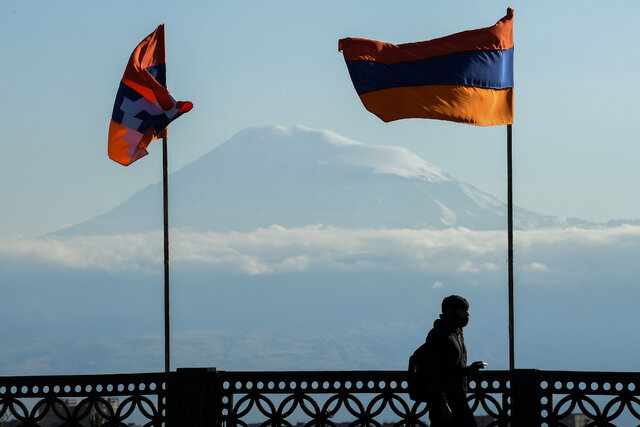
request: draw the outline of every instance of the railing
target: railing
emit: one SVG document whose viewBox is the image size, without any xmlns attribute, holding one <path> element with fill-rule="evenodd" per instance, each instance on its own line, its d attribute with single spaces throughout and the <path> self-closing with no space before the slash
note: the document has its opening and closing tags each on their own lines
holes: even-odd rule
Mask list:
<svg viewBox="0 0 640 427">
<path fill-rule="evenodd" d="M 427 426 L 429 406 L 408 400 L 405 371 L 246 372 L 228 372 L 199 369 L 180 369 L 167 375 L 159 373 L 149 374 L 26 377 L 0 377 L 0 420 L 12 418 L 11 425 L 28 426 L 125 426 L 129 423 L 148 426 L 192 427 L 209 426 L 288 426 L 300 423 L 311 426 L 333 426 L 345 423 L 355 426 L 379 426 L 385 423 L 401 426 Z M 573 372 L 555 371 L 518 370 L 479 372 L 470 383 L 468 399 L 474 412 L 485 416 L 485 426 L 569 426 L 568 416 L 577 412 L 586 416 L 586 426 L 637 425 L 640 420 L 640 373 Z"/>
<path fill-rule="evenodd" d="M 538 411 L 541 424 L 552 426 L 558 425 L 565 426 L 562 419 L 573 412 L 578 411 L 592 421 L 587 426 L 637 425 L 640 421 L 640 373 L 586 372 L 544 371 L 534 371 L 538 393 Z M 615 424 L 626 411 L 626 421 Z"/>
<path fill-rule="evenodd" d="M 359 426 L 380 425 L 382 419 L 391 420 L 397 425 L 416 426 L 426 426 L 428 407 L 425 403 L 417 403 L 408 399 L 405 371 L 341 371 L 337 372 L 220 372 L 218 377 L 221 400 L 219 419 L 223 426 L 246 426 L 250 423 L 267 423 L 264 425 L 291 425 L 303 420 L 305 425 L 322 426 L 332 426 L 346 421 Z M 481 408 L 496 420 L 495 424 L 507 425 L 510 419 L 507 398 L 509 391 L 509 373 L 504 371 L 483 372 L 471 383 L 469 399 L 473 409 Z"/>
<path fill-rule="evenodd" d="M 65 376 L 17 377 L 0 377 L 0 420 L 12 419 L 21 426 L 49 426 L 53 425 L 76 426 L 100 425 L 105 426 L 122 426 L 134 416 L 145 421 L 144 425 L 162 425 L 166 416 L 166 383 L 164 374 L 123 374 L 117 375 Z"/>
</svg>

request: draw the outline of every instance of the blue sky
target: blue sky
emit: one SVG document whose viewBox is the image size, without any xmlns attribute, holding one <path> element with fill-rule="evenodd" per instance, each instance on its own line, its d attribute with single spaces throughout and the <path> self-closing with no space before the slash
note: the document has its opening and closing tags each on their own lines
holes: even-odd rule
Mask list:
<svg viewBox="0 0 640 427">
<path fill-rule="evenodd" d="M 494 24 L 511 7 L 515 9 L 515 81 L 514 168 L 515 204 L 540 213 L 602 221 L 618 218 L 640 219 L 640 198 L 635 197 L 640 147 L 636 142 L 640 31 L 637 26 L 640 3 L 633 1 L 510 1 L 292 1 L 112 2 L 3 0 L 0 4 L 0 45 L 4 102 L 0 104 L 3 155 L 0 166 L 0 277 L 6 297 L 0 300 L 4 321 L 21 326 L 4 332 L 0 374 L 61 373 L 157 370 L 162 369 L 161 255 L 160 234 L 57 238 L 33 237 L 107 212 L 143 188 L 161 180 L 161 146 L 154 142 L 149 155 L 126 169 L 107 158 L 107 129 L 117 88 L 132 49 L 160 23 L 166 23 L 168 87 L 176 99 L 193 101 L 194 109 L 170 125 L 169 166 L 172 172 L 194 161 L 247 127 L 302 125 L 331 131 L 366 144 L 403 146 L 447 172 L 505 200 L 506 184 L 505 126 L 484 128 L 431 120 L 406 120 L 385 124 L 364 109 L 352 87 L 342 56 L 337 50 L 338 38 L 353 36 L 399 43 L 418 41 Z M 216 365 L 230 369 L 339 368 L 402 368 L 444 296 L 458 290 L 473 299 L 475 322 L 469 326 L 470 347 L 496 369 L 507 367 L 505 235 L 503 230 L 480 232 L 465 230 L 413 233 L 400 230 L 360 231 L 309 227 L 223 234 L 177 232 L 172 242 L 173 318 L 176 349 L 172 367 Z M 640 227 L 621 226 L 603 230 L 534 230 L 516 233 L 516 257 L 518 366 L 555 369 L 635 369 L 634 354 L 618 336 L 634 336 L 636 326 L 625 318 L 638 299 L 637 283 Z M 336 314 L 328 326 L 323 311 L 309 323 L 277 318 L 292 309 L 302 318 L 316 297 Z M 239 360 L 238 354 L 256 354 L 255 348 L 267 349 L 265 359 Z M 601 341 L 600 352 L 584 352 L 595 335 Z M 362 271 L 347 268 L 353 259 L 363 263 Z M 247 299 L 249 308 L 227 302 Z M 309 354 L 306 348 L 319 341 L 318 349 Z M 441 269 L 425 268 L 425 258 Z M 606 320 L 593 315 L 596 304 Z M 609 334 L 613 323 L 619 334 Z"/>
<path fill-rule="evenodd" d="M 639 146 L 636 142 L 639 56 L 635 54 L 640 38 L 636 20 L 640 4 L 632 1 L 596 2 L 401 1 L 392 3 L 380 1 L 235 1 L 167 2 L 4 1 L 0 5 L 0 54 L 3 59 L 4 102 L 0 105 L 2 143 L 0 237 L 31 236 L 94 217 L 114 207 L 142 188 L 161 179 L 161 146 L 151 146 L 151 155 L 127 169 L 112 162 L 106 156 L 107 127 L 115 94 L 127 60 L 134 46 L 163 21 L 167 29 L 168 85 L 175 98 L 194 101 L 194 110 L 171 125 L 169 144 L 170 170 L 175 170 L 193 161 L 246 127 L 301 124 L 318 129 L 327 129 L 368 144 L 406 146 L 431 163 L 505 200 L 505 127 L 482 128 L 430 120 L 407 120 L 386 124 L 364 110 L 353 89 L 336 42 L 340 37 L 355 36 L 400 43 L 428 39 L 463 30 L 492 25 L 505 14 L 507 5 L 515 9 L 516 83 L 516 120 L 514 126 L 515 203 L 541 213 L 603 221 L 615 218 L 640 218 L 640 199 L 634 196 L 635 182 L 640 181 Z"/>
</svg>

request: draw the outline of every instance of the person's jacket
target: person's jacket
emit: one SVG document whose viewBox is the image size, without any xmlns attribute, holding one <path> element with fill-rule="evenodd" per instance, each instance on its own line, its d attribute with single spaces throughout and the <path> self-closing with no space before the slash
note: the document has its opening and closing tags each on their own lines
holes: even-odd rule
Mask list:
<svg viewBox="0 0 640 427">
<path fill-rule="evenodd" d="M 452 399 L 462 399 L 466 397 L 468 381 L 467 354 L 462 329 L 451 327 L 444 319 L 437 319 L 434 323 L 434 327 L 428 334 L 426 338 L 427 348 L 425 365 L 427 369 L 427 389 L 428 401 L 433 405 L 439 406 Z"/>
</svg>

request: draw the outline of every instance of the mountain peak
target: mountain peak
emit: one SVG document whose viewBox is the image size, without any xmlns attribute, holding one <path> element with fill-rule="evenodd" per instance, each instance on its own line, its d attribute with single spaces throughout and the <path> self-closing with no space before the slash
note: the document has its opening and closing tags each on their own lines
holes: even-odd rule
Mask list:
<svg viewBox="0 0 640 427">
<path fill-rule="evenodd" d="M 408 150 L 400 147 L 367 145 L 326 130 L 316 130 L 297 125 L 292 127 L 272 126 L 245 129 L 201 158 L 172 174 L 169 180 L 170 204 L 170 223 L 172 227 L 223 232 L 252 230 L 277 225 L 289 228 L 320 224 L 353 229 L 369 228 L 440 229 L 455 227 L 483 230 L 506 228 L 506 211 L 504 203 L 472 186 L 456 179 Z M 108 213 L 86 222 L 60 231 L 55 234 L 106 234 L 156 231 L 162 228 L 161 198 L 162 194 L 160 183 L 144 189 Z M 516 209 L 516 228 L 526 228 L 557 225 L 559 219 Z"/>
<path fill-rule="evenodd" d="M 279 162 L 288 159 L 300 162 L 306 160 L 327 166 L 338 164 L 350 166 L 369 168 L 376 174 L 387 174 L 420 179 L 431 182 L 442 182 L 449 181 L 453 179 L 440 169 L 424 160 L 412 152 L 402 147 L 369 145 L 350 139 L 328 130 L 315 130 L 302 125 L 288 127 L 272 125 L 265 127 L 244 129 L 208 155 L 214 156 L 221 155 L 220 151 L 250 151 L 259 152 L 261 156 L 266 156 L 272 160 L 279 157 Z"/>
</svg>

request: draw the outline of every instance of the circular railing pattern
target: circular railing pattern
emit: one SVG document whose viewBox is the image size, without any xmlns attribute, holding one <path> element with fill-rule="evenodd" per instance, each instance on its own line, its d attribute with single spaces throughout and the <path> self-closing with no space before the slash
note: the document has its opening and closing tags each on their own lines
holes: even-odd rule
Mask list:
<svg viewBox="0 0 640 427">
<path fill-rule="evenodd" d="M 305 419 L 307 425 L 331 426 L 346 420 L 354 426 L 377 426 L 392 419 L 397 426 L 425 426 L 429 409 L 425 403 L 416 403 L 408 399 L 405 371 L 228 372 L 206 369 L 197 372 L 188 370 L 166 374 L 141 374 L 39 377 L 0 377 L 0 417 L 16 419 L 21 426 L 40 426 L 50 414 L 66 426 L 85 424 L 87 417 L 98 417 L 104 426 L 125 426 L 128 419 L 135 415 L 137 421 L 143 417 L 145 426 L 182 425 L 185 416 L 196 415 L 195 420 L 206 414 L 207 423 L 228 426 L 245 426 L 257 420 L 265 426 L 287 426 Z M 587 418 L 586 426 L 638 425 L 640 418 L 640 373 L 516 370 L 481 372 L 470 381 L 468 400 L 473 411 L 488 414 L 491 418 L 489 426 L 525 425 L 530 426 L 569 426 L 568 416 L 578 412 Z M 168 396 L 167 384 L 171 384 L 172 420 L 167 419 Z M 68 398 L 72 398 L 78 403 L 69 405 Z"/>
<path fill-rule="evenodd" d="M 562 420 L 574 413 L 578 412 L 589 418 L 585 426 L 615 426 L 618 419 L 625 412 L 635 419 L 634 426 L 640 422 L 640 373 L 620 373 L 541 371 L 538 377 L 538 386 L 540 391 L 541 421 L 541 426 L 568 426 Z"/>
<path fill-rule="evenodd" d="M 21 377 L 0 377 L 0 418 L 8 417 L 17 421 L 19 426 L 36 426 L 52 416 L 62 425 L 69 426 L 87 425 L 93 420 L 99 420 L 103 427 L 124 427 L 134 414 L 146 420 L 145 426 L 163 426 L 166 420 L 166 385 L 165 376 L 161 374 L 125 374 L 119 375 L 66 376 Z M 30 409 L 24 402 L 24 399 L 37 399 Z M 75 405 L 70 405 L 68 399 L 75 399 Z"/>
<path fill-rule="evenodd" d="M 407 391 L 406 373 L 401 371 L 343 371 L 339 372 L 220 372 L 218 377 L 221 399 L 220 416 L 221 424 L 228 426 L 248 426 L 257 413 L 263 425 L 294 426 L 303 416 L 307 426 L 335 426 L 340 420 L 333 421 L 334 415 L 340 413 L 341 418 L 348 418 L 352 426 L 378 426 L 382 424 L 381 417 L 387 419 L 392 416 L 396 419 L 395 426 L 427 426 L 428 404 L 414 402 L 408 398 Z M 505 425 L 509 416 L 509 408 L 505 406 L 506 399 L 499 400 L 493 395 L 504 396 L 509 393 L 509 379 L 502 373 L 496 371 L 494 376 L 484 372 L 470 383 L 469 403 L 474 409 L 481 408 L 496 420 L 490 425 Z"/>
</svg>

